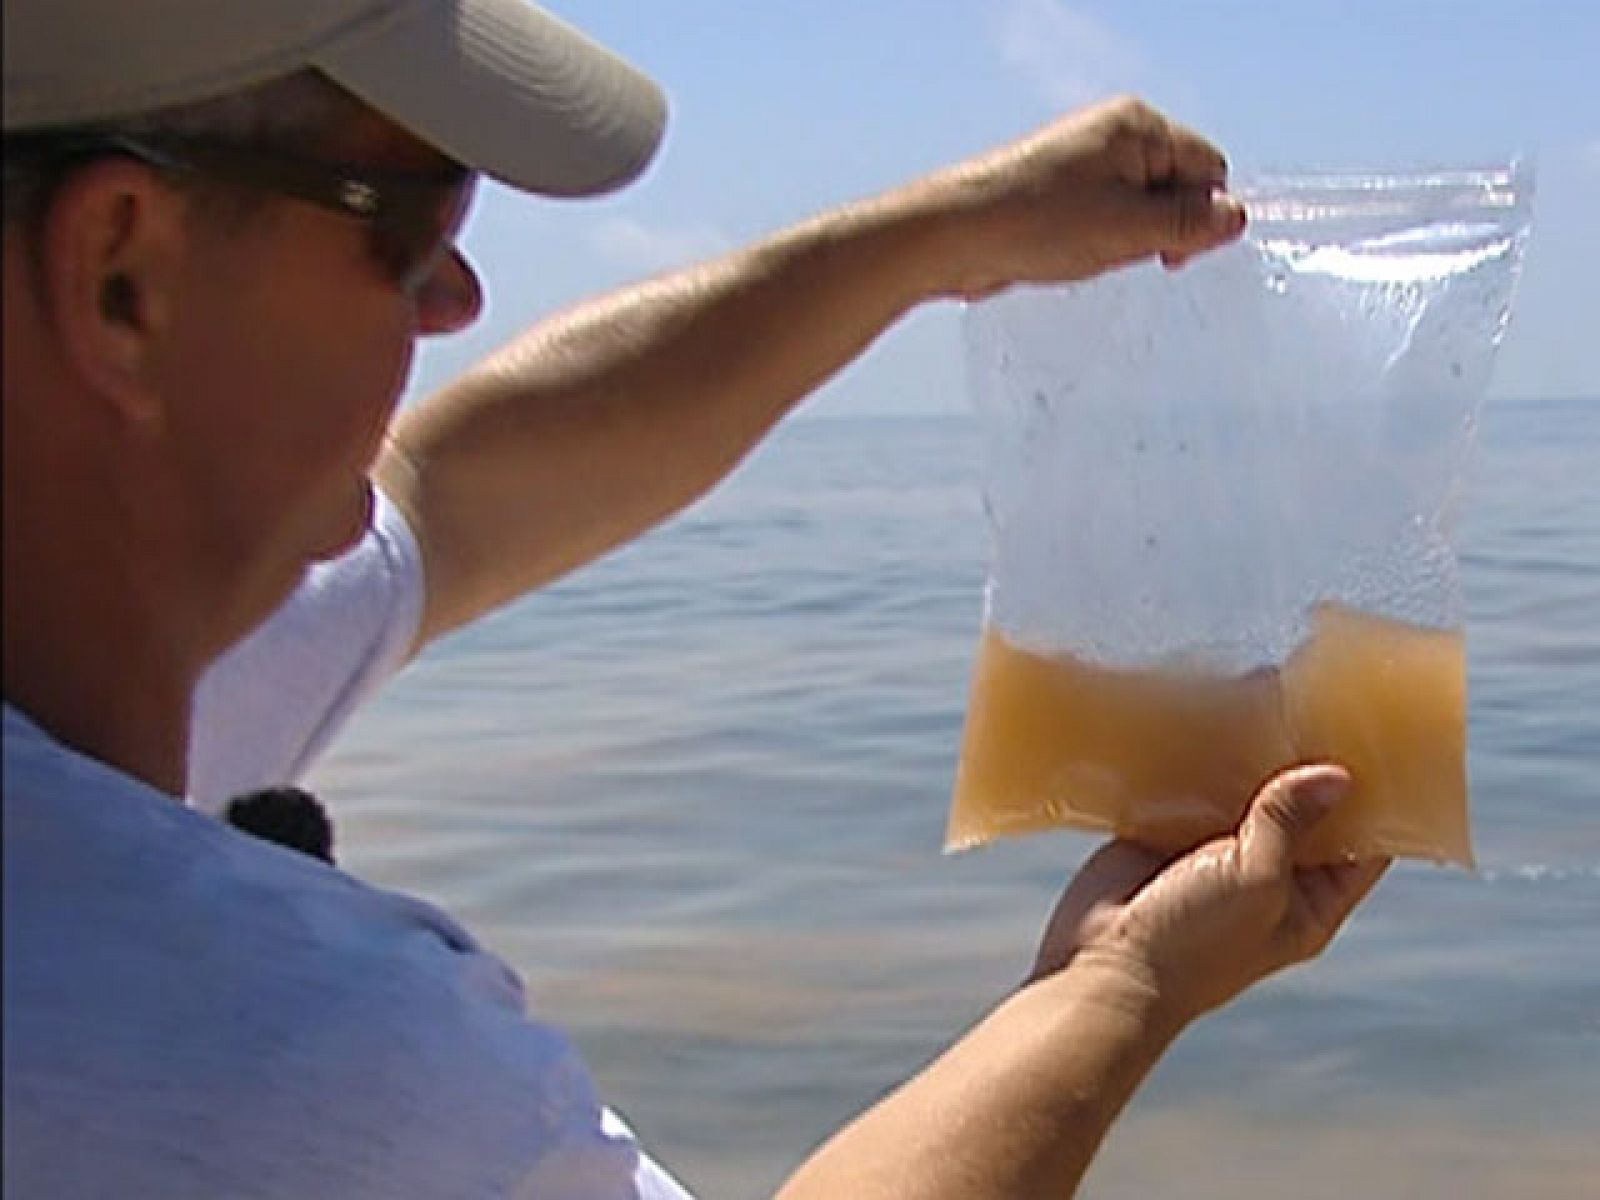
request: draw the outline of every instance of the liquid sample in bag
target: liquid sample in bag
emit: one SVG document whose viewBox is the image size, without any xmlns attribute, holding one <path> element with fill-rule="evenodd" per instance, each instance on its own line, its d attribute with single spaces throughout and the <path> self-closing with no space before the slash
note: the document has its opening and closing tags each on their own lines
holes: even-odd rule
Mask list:
<svg viewBox="0 0 1600 1200">
<path fill-rule="evenodd" d="M 1303 864 L 1336 862 L 1348 855 L 1403 855 L 1472 865 L 1465 769 L 1465 656 L 1460 633 L 1428 629 L 1325 604 L 1312 613 L 1310 636 L 1279 666 L 1228 676 L 1181 668 L 1138 670 L 1098 666 L 1064 655 L 1039 655 L 1018 648 L 989 628 L 980 646 L 947 837 L 951 849 L 1063 825 L 1109 832 L 1174 852 L 1235 827 L 1252 794 L 1276 771 L 1301 762 L 1334 761 L 1351 771 L 1354 791 L 1317 830 L 1302 854 Z"/>
<path fill-rule="evenodd" d="M 1313 612 L 1313 636 L 1289 658 L 1281 674 L 1284 715 L 1299 762 L 1333 761 L 1352 772 L 1353 793 L 1316 828 L 1306 851 L 1309 858 L 1328 863 L 1347 853 L 1420 857 L 1472 867 L 1466 768 L 1466 662 L 1462 631 L 1426 629 L 1326 604 Z"/>
<path fill-rule="evenodd" d="M 1284 766 L 1330 760 L 1351 771 L 1355 790 L 1314 833 L 1304 857 L 1321 863 L 1374 852 L 1472 865 L 1466 794 L 1464 612 L 1455 544 L 1465 467 L 1530 230 L 1531 176 L 1514 166 L 1267 176 L 1241 192 L 1251 219 L 1244 237 L 1171 273 L 1143 263 L 1079 284 L 1015 289 L 969 306 L 964 318 L 969 388 L 983 440 L 985 514 L 992 541 L 983 626 L 946 844 L 951 849 L 1062 824 L 1122 834 L 1174 851 L 1233 828 L 1259 785 Z"/>
</svg>

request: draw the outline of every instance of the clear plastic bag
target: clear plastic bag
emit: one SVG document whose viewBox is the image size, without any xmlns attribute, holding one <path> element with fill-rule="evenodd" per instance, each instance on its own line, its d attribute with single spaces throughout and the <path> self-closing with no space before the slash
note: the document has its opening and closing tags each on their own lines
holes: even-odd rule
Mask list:
<svg viewBox="0 0 1600 1200">
<path fill-rule="evenodd" d="M 1071 287 L 1019 289 L 969 309 L 965 321 L 971 391 L 984 428 L 992 566 L 946 848 L 1062 825 L 1116 832 L 1176 850 L 1232 826 L 1258 785 L 1279 767 L 1301 761 L 1337 760 L 1353 772 L 1356 793 L 1319 830 L 1307 862 L 1378 852 L 1472 865 L 1465 774 L 1465 660 L 1453 521 L 1463 468 L 1528 236 L 1531 187 L 1522 169 L 1274 178 L 1242 191 L 1252 219 L 1244 240 L 1172 274 L 1146 265 Z"/>
</svg>

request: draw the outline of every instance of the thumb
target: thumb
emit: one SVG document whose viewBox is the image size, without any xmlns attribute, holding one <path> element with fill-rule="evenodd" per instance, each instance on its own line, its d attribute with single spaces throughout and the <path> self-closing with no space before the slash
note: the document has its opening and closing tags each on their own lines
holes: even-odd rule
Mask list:
<svg viewBox="0 0 1600 1200">
<path fill-rule="evenodd" d="M 1256 794 L 1239 830 L 1240 864 L 1247 877 L 1258 879 L 1285 876 L 1292 871 L 1296 849 L 1349 790 L 1350 776 L 1341 767 L 1327 764 L 1292 768 L 1276 775 Z"/>
<path fill-rule="evenodd" d="M 1233 240 L 1243 233 L 1246 223 L 1245 209 L 1240 202 L 1226 193 L 1209 187 L 1179 186 L 1149 190 L 1144 201 L 1157 243 L 1156 250 L 1166 259 L 1183 259 Z"/>
</svg>

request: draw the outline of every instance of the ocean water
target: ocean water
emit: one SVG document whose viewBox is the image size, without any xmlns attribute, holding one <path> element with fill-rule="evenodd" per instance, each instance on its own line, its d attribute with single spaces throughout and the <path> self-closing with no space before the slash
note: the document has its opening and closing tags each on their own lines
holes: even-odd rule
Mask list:
<svg viewBox="0 0 1600 1200">
<path fill-rule="evenodd" d="M 1056 891 L 1096 840 L 1063 832 L 947 857 L 940 848 L 986 569 L 975 426 L 954 417 L 799 421 L 783 428 L 722 488 L 652 536 L 434 647 L 361 714 L 311 781 L 336 812 L 342 861 L 357 873 L 444 904 L 525 974 L 534 1010 L 574 1033 L 604 1090 L 661 1159 L 706 1197 L 764 1196 L 825 1135 L 925 1062 L 1019 980 Z M 1501 402 L 1487 406 L 1465 503 L 1461 543 L 1469 618 L 1470 760 L 1479 874 L 1401 863 L 1321 961 L 1273 980 L 1187 1032 L 1121 1120 L 1083 1190 L 1087 1197 L 1541 1197 L 1600 1196 L 1600 399 Z"/>
</svg>

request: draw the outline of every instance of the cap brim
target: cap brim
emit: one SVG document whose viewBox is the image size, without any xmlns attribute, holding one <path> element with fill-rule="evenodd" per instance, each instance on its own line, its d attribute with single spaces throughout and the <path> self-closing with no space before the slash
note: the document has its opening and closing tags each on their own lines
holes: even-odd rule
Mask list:
<svg viewBox="0 0 1600 1200">
<path fill-rule="evenodd" d="M 661 140 L 667 114 L 664 96 L 651 80 L 568 25 L 520 0 L 426 0 L 408 5 L 377 28 L 334 43 L 316 57 L 315 66 L 376 109 L 459 162 L 517 188 L 557 196 L 591 195 L 613 190 L 635 178 L 649 162 Z"/>
</svg>

